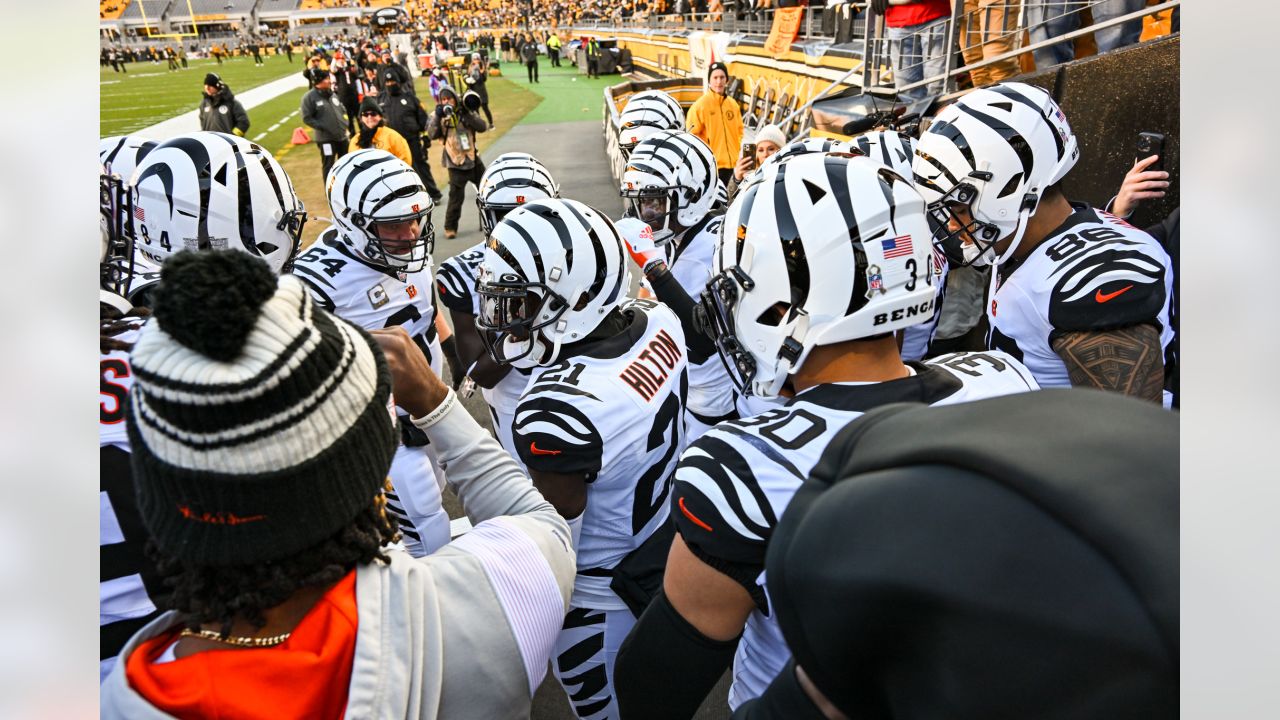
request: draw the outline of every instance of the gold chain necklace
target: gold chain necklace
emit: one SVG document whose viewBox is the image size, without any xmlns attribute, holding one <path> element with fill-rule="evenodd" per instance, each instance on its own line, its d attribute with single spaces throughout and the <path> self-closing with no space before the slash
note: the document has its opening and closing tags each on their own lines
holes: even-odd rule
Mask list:
<svg viewBox="0 0 1280 720">
<path fill-rule="evenodd" d="M 269 647 L 281 644 L 290 637 L 291 632 L 286 632 L 278 635 L 265 637 L 252 637 L 232 636 L 224 637 L 218 632 L 204 629 L 194 630 L 185 628 L 180 632 L 180 637 L 196 637 L 242 647 Z"/>
</svg>

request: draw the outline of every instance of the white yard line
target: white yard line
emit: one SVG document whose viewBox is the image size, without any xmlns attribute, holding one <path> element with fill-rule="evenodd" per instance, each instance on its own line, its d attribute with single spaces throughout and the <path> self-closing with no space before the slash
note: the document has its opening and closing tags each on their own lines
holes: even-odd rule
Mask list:
<svg viewBox="0 0 1280 720">
<path fill-rule="evenodd" d="M 235 96 L 247 110 L 267 102 L 289 91 L 306 86 L 306 79 L 299 73 L 291 73 L 290 75 L 240 93 Z M 196 109 L 164 121 L 136 131 L 130 134 L 156 140 L 164 140 L 180 134 L 199 130 L 199 123 Z M 285 118 L 286 121 L 299 111 L 295 112 Z"/>
</svg>

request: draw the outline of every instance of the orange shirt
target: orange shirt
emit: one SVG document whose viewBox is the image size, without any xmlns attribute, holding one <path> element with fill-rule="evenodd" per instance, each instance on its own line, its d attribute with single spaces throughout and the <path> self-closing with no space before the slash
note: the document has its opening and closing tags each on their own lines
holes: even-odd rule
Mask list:
<svg viewBox="0 0 1280 720">
<path fill-rule="evenodd" d="M 275 719 L 280 717 L 341 718 L 346 708 L 358 624 L 354 570 L 327 591 L 282 644 L 269 648 L 209 650 L 159 665 L 153 662 L 177 639 L 179 627 L 142 643 L 128 658 L 125 672 L 131 687 L 161 711 L 180 718 L 226 717 Z"/>
</svg>

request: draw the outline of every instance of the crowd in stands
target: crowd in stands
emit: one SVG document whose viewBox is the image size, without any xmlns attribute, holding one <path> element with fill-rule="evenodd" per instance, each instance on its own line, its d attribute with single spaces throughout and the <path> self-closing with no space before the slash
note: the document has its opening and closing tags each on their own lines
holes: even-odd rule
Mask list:
<svg viewBox="0 0 1280 720">
<path fill-rule="evenodd" d="M 129 0 L 100 0 L 100 20 L 113 20 L 120 17 L 129 4 Z"/>
</svg>

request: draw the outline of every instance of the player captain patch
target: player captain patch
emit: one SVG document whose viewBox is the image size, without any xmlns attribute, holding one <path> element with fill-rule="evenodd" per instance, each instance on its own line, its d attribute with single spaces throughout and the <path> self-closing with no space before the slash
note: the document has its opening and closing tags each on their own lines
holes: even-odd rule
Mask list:
<svg viewBox="0 0 1280 720">
<path fill-rule="evenodd" d="M 373 309 L 377 309 L 388 303 L 389 299 L 385 291 L 381 285 L 376 285 L 368 290 L 367 295 Z"/>
</svg>

